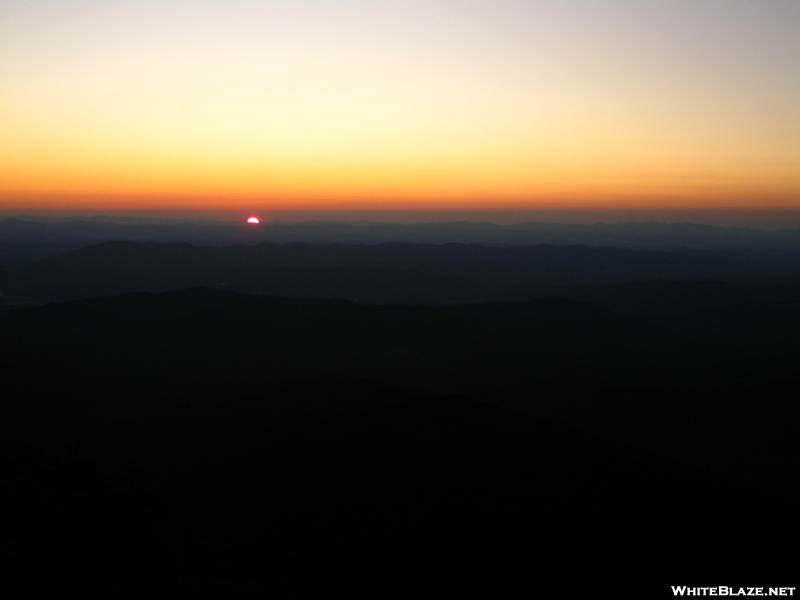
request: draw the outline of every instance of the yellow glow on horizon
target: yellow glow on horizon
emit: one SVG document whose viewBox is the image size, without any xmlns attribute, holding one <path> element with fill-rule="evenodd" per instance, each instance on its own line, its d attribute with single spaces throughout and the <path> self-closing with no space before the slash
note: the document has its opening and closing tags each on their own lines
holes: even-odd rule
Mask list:
<svg viewBox="0 0 800 600">
<path fill-rule="evenodd" d="M 645 206 L 800 207 L 800 63 L 783 47 L 772 53 L 785 61 L 746 90 L 742 79 L 760 72 L 708 51 L 710 66 L 693 67 L 660 58 L 667 51 L 635 36 L 626 41 L 630 53 L 618 53 L 606 22 L 575 23 L 556 9 L 540 10 L 539 19 L 548 18 L 568 36 L 565 42 L 542 25 L 539 38 L 517 27 L 511 17 L 527 18 L 534 31 L 540 25 L 521 9 L 476 2 L 478 16 L 459 17 L 449 2 L 434 2 L 433 9 L 388 2 L 383 10 L 356 1 L 344 17 L 320 4 L 310 13 L 280 3 L 235 2 L 228 14 L 207 4 L 179 6 L 149 2 L 112 5 L 88 3 L 70 18 L 58 4 L 46 3 L 53 20 L 42 19 L 20 2 L 10 2 L 8 41 L 0 71 L 0 198 L 4 202 L 131 206 L 186 206 L 197 203 L 286 207 L 483 206 Z M 514 52 L 488 44 L 509 38 Z M 693 43 L 701 50 L 707 42 L 699 32 Z M 418 26 L 415 11 L 422 11 L 428 21 Z M 716 42 L 727 51 L 736 40 Z"/>
</svg>

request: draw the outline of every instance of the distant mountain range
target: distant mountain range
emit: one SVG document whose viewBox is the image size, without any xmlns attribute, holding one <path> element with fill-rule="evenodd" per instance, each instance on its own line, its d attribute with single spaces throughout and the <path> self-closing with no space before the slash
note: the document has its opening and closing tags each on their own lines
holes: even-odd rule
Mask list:
<svg viewBox="0 0 800 600">
<path fill-rule="evenodd" d="M 149 219 L 99 216 L 58 219 L 29 216 L 20 216 L 0 220 L 0 246 L 29 246 L 35 242 L 56 242 L 91 243 L 120 240 L 134 241 L 187 242 L 220 245 L 224 244 L 268 242 L 284 243 L 288 242 L 373 244 L 386 242 L 429 243 L 477 243 L 489 245 L 583 244 L 596 247 L 638 248 L 643 249 L 782 251 L 800 252 L 800 229 L 763 230 L 754 228 L 713 226 L 688 223 L 601 223 L 588 225 L 533 222 L 502 226 L 493 223 L 464 221 L 414 224 L 397 224 L 369 222 L 311 221 L 299 222 L 271 221 L 255 226 L 240 222 L 224 221 Z"/>
<path fill-rule="evenodd" d="M 800 264 L 784 256 L 672 252 L 553 245 L 496 247 L 473 244 L 426 244 L 384 243 L 372 245 L 269 243 L 223 247 L 193 245 L 186 243 L 106 242 L 43 258 L 12 268 L 12 259 L 0 274 L 0 305 L 7 308 L 135 291 L 161 292 L 199 286 L 258 294 L 313 298 L 336 298 L 378 304 L 411 304 L 424 305 L 525 300 L 554 295 L 593 302 L 634 316 L 656 316 L 735 302 L 788 300 L 800 297 Z"/>
</svg>

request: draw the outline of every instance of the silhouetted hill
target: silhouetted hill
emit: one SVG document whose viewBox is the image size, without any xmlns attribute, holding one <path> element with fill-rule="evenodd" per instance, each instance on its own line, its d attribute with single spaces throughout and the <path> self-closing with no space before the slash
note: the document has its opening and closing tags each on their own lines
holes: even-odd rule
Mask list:
<svg viewBox="0 0 800 600">
<path fill-rule="evenodd" d="M 662 352 L 651 343 L 649 326 L 598 307 L 558 298 L 545 298 L 530 302 L 433 308 L 406 306 L 361 305 L 352 302 L 262 297 L 203 289 L 194 289 L 166 294 L 133 294 L 46 305 L 38 309 L 0 313 L 0 331 L 21 357 L 26 352 L 64 354 L 62 370 L 83 369 L 80 365 L 119 360 L 135 352 L 175 369 L 204 367 L 220 371 L 256 369 L 263 375 L 309 376 L 349 374 L 433 386 L 485 387 L 484 375 L 487 370 L 519 378 L 551 378 L 566 369 L 602 379 L 608 362 L 624 363 L 617 353 L 638 363 L 637 356 Z M 480 373 L 462 359 L 465 354 L 482 367 Z M 630 377 L 646 377 L 645 371 Z"/>
<path fill-rule="evenodd" d="M 733 309 L 724 307 L 690 315 L 656 326 L 588 304 L 552 297 L 521 303 L 427 307 L 362 305 L 351 302 L 263 297 L 201 289 L 162 294 L 130 294 L 0 313 L 0 330 L 9 352 L 5 365 L 10 396 L 3 409 L 27 414 L 33 396 L 42 411 L 61 411 L 60 388 L 72 390 L 90 410 L 108 410 L 108 402 L 121 397 L 129 407 L 153 399 L 161 389 L 182 388 L 187 398 L 252 379 L 335 377 L 365 379 L 409 387 L 428 394 L 463 393 L 494 400 L 694 460 L 723 463 L 728 448 L 716 439 L 747 432 L 753 419 L 745 416 L 755 406 L 769 436 L 748 432 L 750 458 L 745 467 L 729 460 L 724 468 L 748 476 L 766 477 L 779 486 L 791 484 L 777 475 L 797 458 L 793 450 L 777 457 L 762 453 L 764 439 L 778 440 L 796 420 L 794 404 L 784 402 L 785 387 L 795 385 L 799 355 L 796 304 L 762 304 L 746 309 L 759 313 L 737 321 L 727 316 Z M 758 328 L 759 318 L 775 324 L 773 329 Z M 113 395 L 97 394 L 97 389 L 114 390 Z"/>
<path fill-rule="evenodd" d="M 740 284 L 721 281 L 684 281 L 657 280 L 593 286 L 563 286 L 544 289 L 540 286 L 513 288 L 507 292 L 510 298 L 533 298 L 545 293 L 556 294 L 566 297 L 599 305 L 621 313 L 644 318 L 661 318 L 719 306 L 752 302 L 775 302 L 800 298 L 800 287 L 788 285 Z"/>
<path fill-rule="evenodd" d="M 661 363 L 676 344 L 684 343 L 677 333 L 712 340 L 721 335 L 749 340 L 741 360 L 751 360 L 797 335 L 797 301 L 724 306 L 672 319 L 664 329 L 590 304 L 551 296 L 532 301 L 431 307 L 366 305 L 343 301 L 263 297 L 197 288 L 166 294 L 138 293 L 46 305 L 37 309 L 0 313 L 0 327 L 9 346 L 21 351 L 50 352 L 68 344 L 75 352 L 125 352 L 153 345 L 152 351 L 178 357 L 215 350 L 235 339 L 239 342 L 233 353 L 246 358 L 254 353 L 275 353 L 275 359 L 290 363 L 302 355 L 318 355 L 322 360 L 336 363 L 332 369 L 337 374 L 348 363 L 356 370 L 372 363 L 388 365 L 392 356 L 441 355 L 442 365 L 469 346 L 479 345 L 485 355 L 474 359 L 503 370 L 514 362 L 520 348 L 526 356 L 538 352 L 549 370 L 561 362 L 574 370 L 581 356 L 599 372 L 606 372 L 606 360 L 625 365 L 638 357 L 655 365 Z M 693 371 L 685 364 L 684 376 Z M 763 335 L 764 345 L 754 343 Z M 282 372 L 286 366 L 273 367 Z M 121 346 L 113 341 L 126 340 Z M 312 363 L 301 366 L 306 371 Z"/>
</svg>

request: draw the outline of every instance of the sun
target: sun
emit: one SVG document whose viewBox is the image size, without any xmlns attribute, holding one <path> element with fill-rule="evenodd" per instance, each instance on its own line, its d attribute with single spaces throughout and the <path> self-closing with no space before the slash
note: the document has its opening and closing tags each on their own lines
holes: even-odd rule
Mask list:
<svg viewBox="0 0 800 600">
<path fill-rule="evenodd" d="M 260 220 L 256 217 L 251 217 L 247 219 L 247 223 L 252 224 L 259 224 L 260 222 Z"/>
</svg>

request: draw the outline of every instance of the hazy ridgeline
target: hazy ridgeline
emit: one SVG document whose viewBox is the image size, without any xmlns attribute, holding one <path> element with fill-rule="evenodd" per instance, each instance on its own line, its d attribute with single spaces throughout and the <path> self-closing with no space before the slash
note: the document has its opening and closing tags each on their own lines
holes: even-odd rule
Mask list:
<svg viewBox="0 0 800 600">
<path fill-rule="evenodd" d="M 773 301 L 797 298 L 800 281 L 800 244 L 797 230 L 767 231 L 692 225 L 634 224 L 586 226 L 530 223 L 509 227 L 467 222 L 413 225 L 319 222 L 266 224 L 255 228 L 237 223 L 191 222 L 141 223 L 109 218 L 97 221 L 42 222 L 11 219 L 0 222 L 0 306 L 14 307 L 133 291 L 170 291 L 196 286 L 289 297 L 339 298 L 371 303 L 440 305 L 453 303 L 527 300 L 554 294 L 591 302 L 637 316 L 654 316 L 742 301 Z"/>
<path fill-rule="evenodd" d="M 408 226 L 356 224 L 277 224 L 259 230 L 221 224 L 36 223 L 0 221 L 0 335 L 5 347 L 1 412 L 3 498 L 2 559 L 19 576 L 8 583 L 33 595 L 78 592 L 87 597 L 183 597 L 238 598 L 401 592 L 503 597 L 518 589 L 575 593 L 631 585 L 630 594 L 671 595 L 669 585 L 791 585 L 796 563 L 783 544 L 798 535 L 793 514 L 800 494 L 797 391 L 800 361 L 800 265 L 794 233 L 662 225 L 500 227 L 468 223 Z M 41 571 L 34 581 L 21 575 L 32 563 Z"/>
<path fill-rule="evenodd" d="M 194 219 L 186 220 L 106 216 L 61 218 L 19 216 L 0 219 L 0 237 L 4 247 L 29 247 L 37 243 L 84 244 L 118 240 L 169 242 L 183 241 L 202 244 L 226 244 L 268 242 L 284 243 L 292 242 L 363 244 L 387 242 L 428 243 L 478 243 L 492 245 L 581 244 L 610 247 L 670 250 L 712 250 L 800 252 L 800 228 L 765 229 L 684 223 L 637 222 L 585 224 L 571 224 L 548 222 L 531 222 L 503 225 L 486 222 L 459 221 L 407 224 L 364 221 L 269 221 L 255 227 L 242 222 Z"/>
</svg>

